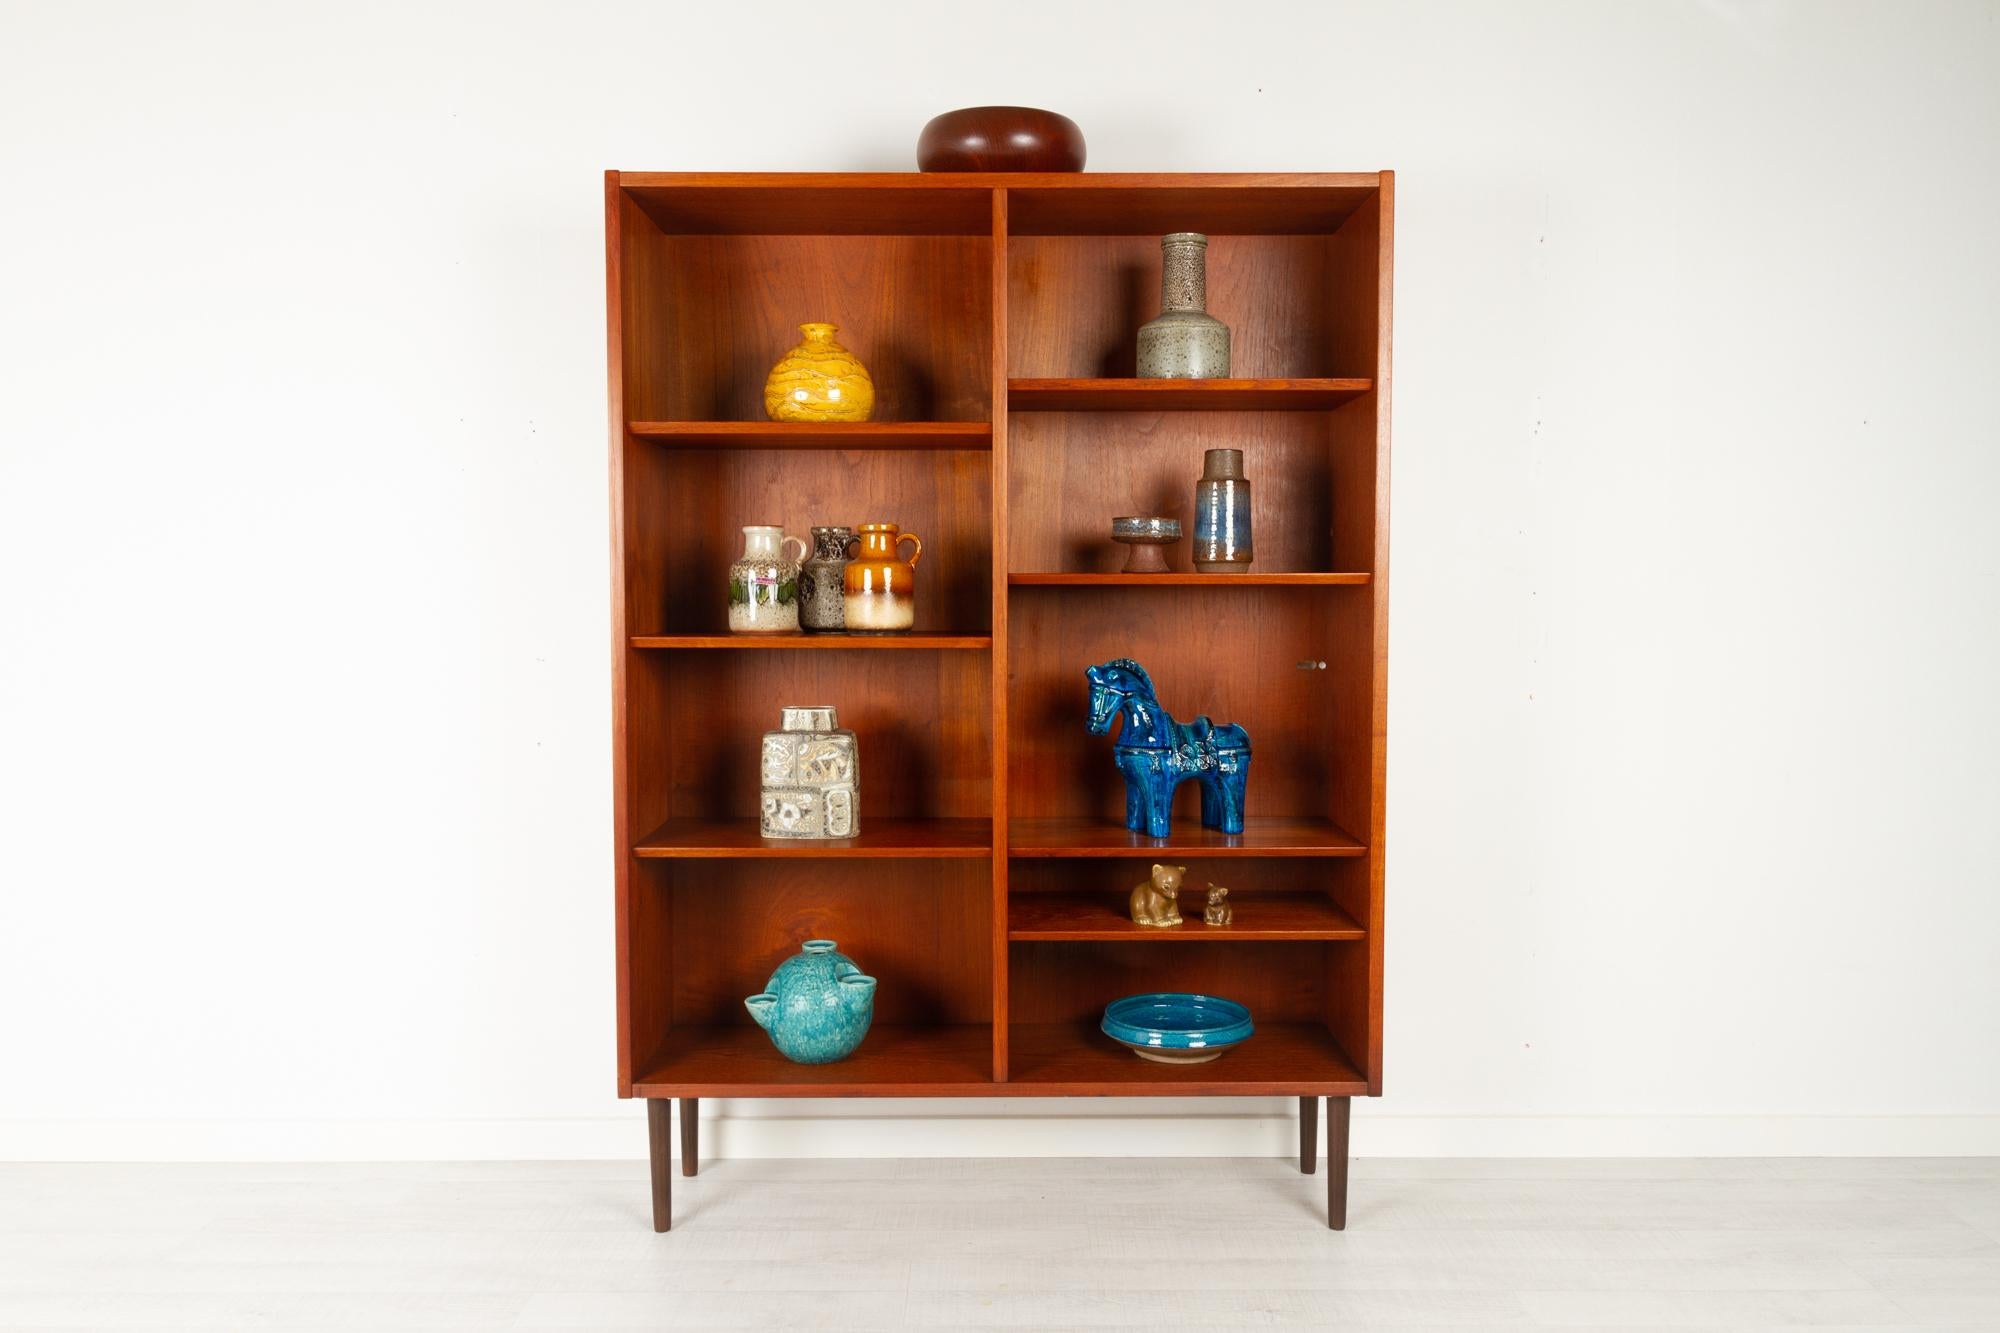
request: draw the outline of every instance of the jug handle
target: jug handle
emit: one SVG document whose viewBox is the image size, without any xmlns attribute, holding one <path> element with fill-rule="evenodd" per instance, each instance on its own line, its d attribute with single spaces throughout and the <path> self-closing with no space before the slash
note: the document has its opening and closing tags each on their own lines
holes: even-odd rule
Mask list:
<svg viewBox="0 0 2000 1333">
<path fill-rule="evenodd" d="M 804 540 L 796 536 L 786 536 L 781 541 L 780 548 L 781 554 L 791 544 L 796 543 L 800 549 L 796 560 L 802 563 L 810 553 L 810 549 Z"/>
<path fill-rule="evenodd" d="M 851 561 L 857 558 L 861 545 L 860 537 L 849 537 L 843 548 L 843 555 L 845 559 Z"/>
<path fill-rule="evenodd" d="M 914 543 L 916 548 L 909 558 L 908 562 L 912 568 L 916 565 L 921 554 L 923 544 L 916 534 L 909 532 L 902 532 L 897 539 L 898 550 L 903 541 L 908 541 Z"/>
</svg>

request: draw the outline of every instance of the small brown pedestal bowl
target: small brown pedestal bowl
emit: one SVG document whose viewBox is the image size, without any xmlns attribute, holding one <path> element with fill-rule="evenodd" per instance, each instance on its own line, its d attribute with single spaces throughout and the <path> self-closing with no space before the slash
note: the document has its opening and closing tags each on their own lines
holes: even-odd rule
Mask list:
<svg viewBox="0 0 2000 1333">
<path fill-rule="evenodd" d="M 1170 573 L 1161 548 L 1180 540 L 1182 533 L 1178 519 L 1153 516 L 1127 516 L 1113 518 L 1112 531 L 1113 540 L 1128 546 L 1129 552 L 1123 574 Z"/>
<path fill-rule="evenodd" d="M 1026 107 L 990 106 L 958 109 L 932 118 L 921 131 L 916 153 L 921 172 L 1081 172 L 1087 154 L 1081 129 L 1067 117 L 1050 111 Z"/>
</svg>

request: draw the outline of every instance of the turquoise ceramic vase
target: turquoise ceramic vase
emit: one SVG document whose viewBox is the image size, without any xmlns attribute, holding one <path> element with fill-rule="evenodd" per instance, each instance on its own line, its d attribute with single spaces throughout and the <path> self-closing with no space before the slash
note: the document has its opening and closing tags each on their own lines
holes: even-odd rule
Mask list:
<svg viewBox="0 0 2000 1333">
<path fill-rule="evenodd" d="M 805 1064 L 829 1063 L 845 1058 L 856 1049 L 870 1028 L 877 979 L 866 975 L 829 940 L 807 940 L 799 954 L 783 962 L 772 975 L 764 991 L 744 1000 L 751 1017 L 768 1032 L 776 1048 L 790 1060 Z"/>
</svg>

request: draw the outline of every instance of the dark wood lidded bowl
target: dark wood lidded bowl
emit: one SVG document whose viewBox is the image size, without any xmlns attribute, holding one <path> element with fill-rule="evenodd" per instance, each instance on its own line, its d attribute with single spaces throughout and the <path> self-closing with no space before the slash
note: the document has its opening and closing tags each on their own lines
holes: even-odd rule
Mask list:
<svg viewBox="0 0 2000 1333">
<path fill-rule="evenodd" d="M 920 134 L 917 153 L 920 172 L 1079 172 L 1085 164 L 1086 148 L 1081 129 L 1067 117 L 1042 109 L 1008 106 L 962 108 L 939 115 L 927 123 Z"/>
</svg>

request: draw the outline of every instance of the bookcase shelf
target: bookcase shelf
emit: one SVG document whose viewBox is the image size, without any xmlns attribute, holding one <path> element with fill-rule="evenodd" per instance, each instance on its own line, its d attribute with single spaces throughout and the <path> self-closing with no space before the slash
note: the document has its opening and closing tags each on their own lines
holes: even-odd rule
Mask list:
<svg viewBox="0 0 2000 1333">
<path fill-rule="evenodd" d="M 1110 379 L 1017 379 L 1009 381 L 1007 398 L 1010 411 L 1306 411 L 1327 409 L 1358 398 L 1374 386 L 1368 379 L 1313 378 L 1281 379 L 1215 379 L 1199 380 L 1118 378 Z"/>
<path fill-rule="evenodd" d="M 786 423 L 761 421 L 693 422 L 634 421 L 627 426 L 631 434 L 666 447 L 687 448 L 804 449 L 990 449 L 992 428 L 986 422 L 925 422 L 895 421 L 852 423 Z"/>
<path fill-rule="evenodd" d="M 1308 892 L 1277 894 L 1232 901 L 1242 921 L 1221 928 L 1201 925 L 1205 897 L 1199 891 L 1184 891 L 1179 904 L 1187 928 L 1142 927 L 1130 919 L 1126 894 L 1115 892 L 1014 894 L 1009 903 L 1008 936 L 1011 941 L 1094 941 L 1221 944 L 1245 941 L 1348 941 L 1364 939 L 1367 931 L 1328 897 Z"/>
<path fill-rule="evenodd" d="M 1346 1099 L 1381 1091 L 1385 802 L 1389 356 L 1394 183 L 1391 174 L 609 173 L 606 184 L 611 429 L 617 1092 L 648 1100 L 656 1228 L 671 1220 L 667 1102 L 711 1096 L 1292 1096 L 1327 1099 L 1329 1222 L 1344 1220 Z M 888 520 L 922 537 L 915 629 L 906 636 L 729 635 L 722 596 L 744 524 L 810 525 Z M 1179 792 L 1170 837 L 1128 832 L 1110 738 L 1087 734 L 1084 667 L 1117 658 L 1142 661 L 1174 716 L 1240 723 L 1253 739 L 1245 829 L 1236 836 L 1201 827 L 1193 784 Z M 763 839 L 757 822 L 759 738 L 786 704 L 831 705 L 858 739 L 860 836 L 840 841 Z M 829 938 L 879 981 L 873 1027 L 852 1057 L 816 1067 L 786 1061 L 741 1004 L 806 938 Z M 1165 549 L 1171 573 L 1128 576 L 1108 526 L 1120 513 L 1177 516 L 1191 538 L 1193 481 L 1209 447 L 1242 448 L 1253 490 L 1258 561 L 1241 575 L 1194 572 L 1187 541 Z M 1231 380 L 1139 380 L 1132 355 L 1138 328 L 1157 311 L 1161 233 L 1208 232 L 1207 308 L 1232 329 Z M 1237 998 L 1252 1010 L 1256 1035 L 1212 1063 L 1179 1067 L 1142 1061 L 1096 1030 L 1106 1002 L 1149 990 L 1188 990 Z M 820 425 L 763 420 L 763 377 L 807 322 L 831 322 L 876 382 L 875 421 Z M 1154 861 L 1184 866 L 1183 927 L 1150 931 L 1129 923 L 1125 897 Z M 1200 924 L 1206 884 L 1230 886 L 1233 925 Z"/>
<path fill-rule="evenodd" d="M 1219 589 L 1253 587 L 1366 586 L 1372 577 L 1366 572 L 1252 572 L 1221 574 L 1177 571 L 1156 574 L 1097 573 L 1087 572 L 1039 572 L 1009 573 L 1009 585 L 1040 587 L 1187 587 Z"/>
<path fill-rule="evenodd" d="M 828 1064 L 802 1066 L 781 1056 L 762 1029 L 751 1026 L 692 1027 L 676 1030 L 670 1043 L 640 1068 L 634 1079 L 634 1096 L 687 1097 L 722 1096 L 768 1097 L 854 1095 L 908 1096 L 914 1094 L 969 1096 L 989 1094 L 995 1088 L 989 1068 L 990 1027 L 983 1024 L 873 1024 L 864 1045 L 847 1059 Z"/>
<path fill-rule="evenodd" d="M 641 858 L 892 858 L 913 859 L 986 858 L 990 853 L 990 821 L 965 818 L 911 819 L 866 818 L 857 837 L 836 840 L 764 838 L 754 817 L 737 820 L 693 818 L 667 820 L 634 845 L 632 854 Z"/>
<path fill-rule="evenodd" d="M 927 634 L 875 635 L 830 633 L 800 634 L 639 635 L 629 640 L 631 648 L 646 650 L 741 650 L 874 651 L 919 650 L 982 651 L 991 648 L 991 636 Z"/>
<path fill-rule="evenodd" d="M 1023 1095 L 1256 1095 L 1333 1096 L 1368 1095 L 1370 1085 L 1325 1026 L 1304 1022 L 1258 1023 L 1256 1035 L 1214 1062 L 1190 1065 L 1168 1065 L 1142 1060 L 1105 1038 L 1092 1020 L 1014 1025 L 1010 1037 L 1016 1091 Z"/>
<path fill-rule="evenodd" d="M 1360 857 L 1367 849 L 1328 820 L 1310 817 L 1247 816 L 1242 834 L 1228 834 L 1187 819 L 1177 819 L 1170 837 L 1155 838 L 1129 830 L 1115 820 L 1084 817 L 1018 817 L 1010 823 L 1008 851 L 1014 857 L 1143 857 L 1185 855 L 1215 856 Z"/>
</svg>

